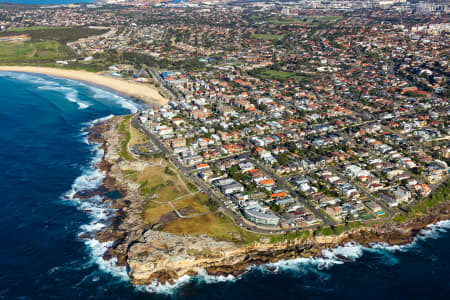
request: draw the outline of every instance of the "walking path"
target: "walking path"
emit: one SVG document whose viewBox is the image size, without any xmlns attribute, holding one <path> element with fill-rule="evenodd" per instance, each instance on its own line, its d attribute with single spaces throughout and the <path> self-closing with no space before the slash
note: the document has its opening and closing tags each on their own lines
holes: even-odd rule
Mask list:
<svg viewBox="0 0 450 300">
<path fill-rule="evenodd" d="M 200 213 L 194 214 L 187 216 L 182 215 L 179 211 L 173 204 L 172 202 L 185 198 L 189 196 L 194 196 L 195 194 L 191 192 L 184 181 L 181 177 L 177 169 L 173 168 L 168 165 L 166 165 L 167 168 L 175 173 L 179 181 L 186 191 L 188 193 L 173 200 L 166 202 L 157 201 L 152 199 L 150 201 L 155 203 L 162 204 L 167 204 L 171 206 L 178 217 L 183 218 L 192 218 L 207 215 L 211 213 Z M 132 125 L 133 121 L 136 115 L 130 119 L 129 126 L 130 136 L 130 140 L 127 144 L 127 149 L 130 154 L 135 160 L 146 163 L 149 166 L 164 166 L 162 157 L 159 163 L 152 163 L 142 159 L 138 157 L 131 151 L 130 146 L 130 142 L 133 138 L 133 134 Z"/>
</svg>

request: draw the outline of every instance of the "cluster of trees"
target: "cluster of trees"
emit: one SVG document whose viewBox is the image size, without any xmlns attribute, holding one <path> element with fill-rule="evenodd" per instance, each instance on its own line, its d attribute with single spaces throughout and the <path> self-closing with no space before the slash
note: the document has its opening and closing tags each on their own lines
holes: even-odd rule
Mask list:
<svg viewBox="0 0 450 300">
<path fill-rule="evenodd" d="M 109 50 L 102 54 L 98 54 L 94 57 L 98 59 L 101 58 L 112 61 L 140 66 L 145 65 L 150 67 L 163 68 L 170 68 L 179 69 L 194 70 L 203 69 L 205 65 L 204 63 L 195 58 L 179 61 L 171 61 L 167 59 L 163 59 L 159 60 L 151 56 L 139 53 L 133 52 L 124 52 L 122 53 L 115 50 Z"/>
</svg>

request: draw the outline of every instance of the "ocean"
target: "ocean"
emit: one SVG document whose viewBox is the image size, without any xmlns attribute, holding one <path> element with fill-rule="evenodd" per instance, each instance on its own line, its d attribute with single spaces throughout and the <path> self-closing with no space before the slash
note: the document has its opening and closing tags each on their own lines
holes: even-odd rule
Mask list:
<svg viewBox="0 0 450 300">
<path fill-rule="evenodd" d="M 98 197 L 80 201 L 74 198 L 75 192 L 99 186 L 104 175 L 93 167 L 103 155 L 96 145 L 88 145 L 83 129 L 96 120 L 114 115 L 121 115 L 139 109 L 139 105 L 124 97 L 88 84 L 41 75 L 1 72 L 0 77 L 0 192 L 0 238 L 0 299 L 385 299 L 448 299 L 450 292 L 450 221 L 433 226 L 411 245 L 389 247 L 382 245 L 367 249 L 355 244 L 324 252 L 324 257 L 319 259 L 301 259 L 273 264 L 270 269 L 261 266 L 252 268 L 240 278 L 216 278 L 204 275 L 193 278 L 181 278 L 176 285 L 134 287 L 128 282 L 125 269 L 114 266 L 113 262 L 103 261 L 102 256 L 108 244 L 101 244 L 94 240 L 81 240 L 76 237 L 81 233 L 106 226 L 112 212 Z M 337 257 L 347 256 L 345 262 Z"/>
</svg>

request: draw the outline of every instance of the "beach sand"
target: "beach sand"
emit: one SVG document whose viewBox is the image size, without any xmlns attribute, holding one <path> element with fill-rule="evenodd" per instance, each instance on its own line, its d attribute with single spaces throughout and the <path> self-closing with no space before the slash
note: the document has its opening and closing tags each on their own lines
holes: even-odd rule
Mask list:
<svg viewBox="0 0 450 300">
<path fill-rule="evenodd" d="M 163 105 L 167 103 L 168 99 L 164 98 L 155 87 L 149 85 L 141 84 L 126 80 L 117 78 L 109 77 L 102 75 L 85 71 L 51 68 L 42 67 L 12 66 L 0 66 L 0 71 L 9 71 L 44 74 L 52 76 L 65 78 L 87 82 L 96 85 L 105 87 L 138 99 L 148 104 L 159 105 Z"/>
</svg>

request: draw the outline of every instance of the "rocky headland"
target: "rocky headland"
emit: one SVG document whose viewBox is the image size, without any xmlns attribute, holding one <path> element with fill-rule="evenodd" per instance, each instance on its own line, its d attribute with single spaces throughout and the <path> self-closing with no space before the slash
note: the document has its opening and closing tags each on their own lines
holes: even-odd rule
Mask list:
<svg viewBox="0 0 450 300">
<path fill-rule="evenodd" d="M 185 275 L 195 275 L 204 270 L 209 274 L 215 276 L 238 275 L 247 271 L 249 266 L 302 257 L 321 257 L 323 249 L 331 249 L 352 241 L 368 247 L 375 243 L 386 243 L 392 245 L 402 245 L 411 243 L 418 234 L 429 225 L 444 220 L 450 219 L 450 201 L 442 202 L 435 206 L 426 214 L 421 214 L 402 223 L 386 222 L 350 229 L 338 235 L 316 235 L 311 231 L 309 235 L 272 243 L 264 236 L 257 242 L 245 245 L 226 241 L 218 241 L 206 235 L 177 235 L 153 229 L 142 221 L 143 201 L 137 184 L 127 179 L 124 170 L 137 170 L 145 167 L 145 161 L 123 161 L 117 151 L 120 142 L 118 131 L 119 117 L 115 117 L 89 129 L 90 141 L 100 144 L 105 153 L 102 161 L 98 167 L 107 173 L 103 186 L 93 193 L 103 194 L 107 191 L 120 191 L 124 197 L 117 199 L 105 198 L 116 210 L 111 226 L 95 234 L 96 238 L 101 242 L 114 241 L 113 246 L 104 254 L 104 259 L 117 258 L 117 265 L 127 266 L 130 281 L 137 286 L 156 282 L 162 283 L 171 282 Z"/>
</svg>

